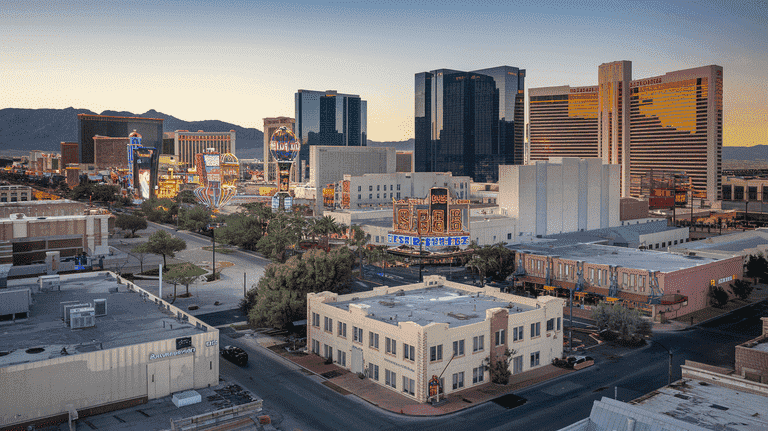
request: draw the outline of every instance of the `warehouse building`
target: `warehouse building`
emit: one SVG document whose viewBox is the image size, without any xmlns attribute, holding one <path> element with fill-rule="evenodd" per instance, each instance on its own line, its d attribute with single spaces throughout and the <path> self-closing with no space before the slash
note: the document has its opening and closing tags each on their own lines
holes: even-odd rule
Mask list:
<svg viewBox="0 0 768 431">
<path fill-rule="evenodd" d="M 426 276 L 423 283 L 394 287 L 383 286 L 370 291 L 343 295 L 327 292 L 308 294 L 308 323 L 307 340 L 312 352 L 331 359 L 338 365 L 357 373 L 364 373 L 373 381 L 420 402 L 438 399 L 446 394 L 489 382 L 491 377 L 485 367 L 488 360 L 497 361 L 509 349 L 511 359 L 509 369 L 516 374 L 550 364 L 553 358 L 561 357 L 563 345 L 562 332 L 563 300 L 550 296 L 535 299 L 503 293 L 492 287 L 476 287 L 447 281 L 441 276 Z"/>
<path fill-rule="evenodd" d="M 87 275 L 51 276 L 13 281 L 9 287 L 0 291 L 0 320 L 5 321 L 0 336 L 0 387 L 2 391 L 0 406 L 0 429 L 25 429 L 29 426 L 65 422 L 70 418 L 84 417 L 143 403 L 178 392 L 218 385 L 219 374 L 218 331 L 177 308 L 110 272 L 100 272 Z"/>
</svg>

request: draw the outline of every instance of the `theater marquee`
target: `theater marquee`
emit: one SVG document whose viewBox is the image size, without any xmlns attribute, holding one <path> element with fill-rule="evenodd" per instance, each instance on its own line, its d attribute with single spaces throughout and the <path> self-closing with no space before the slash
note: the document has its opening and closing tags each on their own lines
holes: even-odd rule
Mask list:
<svg viewBox="0 0 768 431">
<path fill-rule="evenodd" d="M 426 199 L 405 199 L 393 202 L 393 230 L 389 232 L 388 241 L 391 245 L 404 245 L 430 247 L 453 246 L 469 246 L 469 200 L 458 200 L 451 198 L 448 188 L 437 187 L 431 189 Z"/>
</svg>

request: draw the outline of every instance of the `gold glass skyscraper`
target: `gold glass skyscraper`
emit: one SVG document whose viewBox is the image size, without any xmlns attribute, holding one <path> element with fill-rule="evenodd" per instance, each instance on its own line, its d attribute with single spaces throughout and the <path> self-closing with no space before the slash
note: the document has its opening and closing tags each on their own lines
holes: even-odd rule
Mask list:
<svg viewBox="0 0 768 431">
<path fill-rule="evenodd" d="M 529 91 L 530 152 L 532 161 L 545 160 L 549 157 L 600 157 L 607 162 L 621 165 L 621 196 L 638 196 L 640 191 L 638 179 L 650 172 L 684 172 L 691 180 L 694 198 L 710 202 L 720 200 L 722 137 L 722 67 L 714 65 L 677 71 L 645 79 L 631 80 L 631 62 L 621 61 L 600 65 L 598 87 L 560 87 L 534 88 Z M 588 99 L 576 99 L 573 94 L 590 94 Z M 544 97 L 551 97 L 558 100 L 547 101 Z"/>
</svg>

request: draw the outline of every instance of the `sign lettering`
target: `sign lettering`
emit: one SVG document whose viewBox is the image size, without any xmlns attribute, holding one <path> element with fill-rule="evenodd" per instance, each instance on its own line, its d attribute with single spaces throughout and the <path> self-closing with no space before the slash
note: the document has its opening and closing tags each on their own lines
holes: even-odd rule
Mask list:
<svg viewBox="0 0 768 431">
<path fill-rule="evenodd" d="M 196 351 L 195 347 L 191 347 L 191 348 L 158 354 L 153 353 L 149 355 L 149 360 L 161 359 L 180 355 L 189 353 L 193 353 Z"/>
</svg>

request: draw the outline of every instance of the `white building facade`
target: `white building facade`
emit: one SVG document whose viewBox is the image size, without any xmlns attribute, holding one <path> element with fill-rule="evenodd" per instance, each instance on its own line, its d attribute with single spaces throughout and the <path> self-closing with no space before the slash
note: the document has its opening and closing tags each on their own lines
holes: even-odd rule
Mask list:
<svg viewBox="0 0 768 431">
<path fill-rule="evenodd" d="M 620 226 L 620 166 L 615 164 L 604 164 L 600 158 L 550 158 L 550 161 L 538 161 L 531 165 L 520 166 L 516 165 L 500 166 L 499 185 L 499 206 L 506 211 L 508 216 L 517 219 L 517 227 L 520 235 L 538 236 Z"/>
<path fill-rule="evenodd" d="M 349 208 L 354 209 L 391 206 L 393 200 L 412 198 L 425 198 L 432 187 L 449 187 L 455 199 L 469 199 L 471 178 L 467 176 L 454 176 L 450 173 L 428 172 L 392 172 L 384 174 L 343 175 L 343 181 L 349 181 Z M 345 202 L 344 193 L 344 186 L 343 182 L 337 182 L 335 202 L 339 204 Z"/>
<path fill-rule="evenodd" d="M 307 311 L 308 327 L 307 334 L 308 346 L 313 353 L 332 359 L 338 365 L 357 373 L 363 373 L 372 381 L 420 402 L 427 402 L 430 397 L 430 381 L 440 381 L 439 394 L 446 394 L 487 383 L 491 379 L 486 367 L 489 361 L 499 360 L 508 350 L 510 354 L 510 372 L 518 374 L 550 364 L 553 358 L 562 356 L 563 337 L 562 322 L 563 299 L 547 296 L 534 299 L 503 293 L 492 287 L 476 287 L 446 281 L 444 277 L 427 276 L 423 283 L 394 287 L 379 287 L 372 291 L 343 295 L 327 292 L 309 294 Z"/>
</svg>

